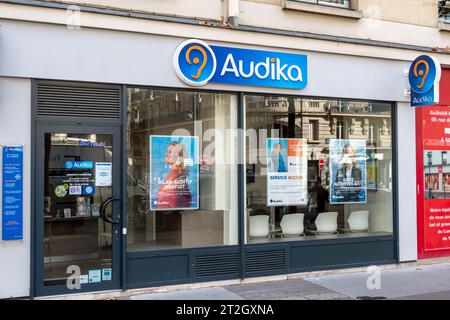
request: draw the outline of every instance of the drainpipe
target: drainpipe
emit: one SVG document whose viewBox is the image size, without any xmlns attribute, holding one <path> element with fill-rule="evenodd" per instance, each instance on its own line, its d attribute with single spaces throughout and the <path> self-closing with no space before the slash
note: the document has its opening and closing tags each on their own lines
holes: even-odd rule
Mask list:
<svg viewBox="0 0 450 320">
<path fill-rule="evenodd" d="M 238 17 L 239 15 L 239 0 L 228 0 L 228 22 L 231 26 L 236 27 L 239 25 Z"/>
</svg>

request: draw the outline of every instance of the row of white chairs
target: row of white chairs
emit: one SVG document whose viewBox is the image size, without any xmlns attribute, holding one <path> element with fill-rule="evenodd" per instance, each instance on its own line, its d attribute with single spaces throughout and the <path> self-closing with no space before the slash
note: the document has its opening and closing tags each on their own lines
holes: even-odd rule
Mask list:
<svg viewBox="0 0 450 320">
<path fill-rule="evenodd" d="M 285 237 L 300 236 L 304 235 L 304 214 L 302 213 L 284 214 L 280 223 L 281 231 L 281 236 Z M 320 212 L 315 220 L 316 230 L 306 230 L 317 235 L 320 234 L 332 234 L 338 232 L 338 224 L 337 222 L 338 212 Z M 249 217 L 249 232 L 250 238 L 260 238 L 269 237 L 270 233 L 269 215 L 256 215 Z M 343 231 L 356 232 L 364 232 L 369 230 L 369 210 L 351 212 L 347 221 L 350 229 L 342 229 Z"/>
</svg>

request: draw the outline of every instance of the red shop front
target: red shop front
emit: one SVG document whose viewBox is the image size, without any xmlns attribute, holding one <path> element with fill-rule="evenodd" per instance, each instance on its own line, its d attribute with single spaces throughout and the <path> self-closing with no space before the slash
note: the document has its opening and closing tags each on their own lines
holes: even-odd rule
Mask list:
<svg viewBox="0 0 450 320">
<path fill-rule="evenodd" d="M 450 256 L 450 69 L 442 69 L 442 75 L 440 83 L 440 101 L 438 105 L 416 108 L 416 140 L 417 206 L 418 248 L 418 259 Z"/>
</svg>

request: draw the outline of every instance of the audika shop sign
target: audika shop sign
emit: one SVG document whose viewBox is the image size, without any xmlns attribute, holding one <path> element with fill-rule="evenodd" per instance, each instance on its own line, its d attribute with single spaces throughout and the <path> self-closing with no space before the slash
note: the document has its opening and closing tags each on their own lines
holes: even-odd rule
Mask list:
<svg viewBox="0 0 450 320">
<path fill-rule="evenodd" d="M 202 86 L 208 83 L 215 83 L 256 86 L 295 89 L 304 89 L 307 84 L 307 55 L 280 52 L 246 49 L 233 47 L 211 46 L 200 40 L 191 39 L 183 42 L 176 49 L 173 60 L 174 67 L 179 78 L 186 83 L 193 86 Z"/>
<path fill-rule="evenodd" d="M 428 55 L 421 55 L 415 59 L 411 65 L 408 76 L 411 89 L 411 107 L 433 105 L 439 103 L 439 83 L 441 76 L 441 67 L 439 63 L 435 58 Z"/>
</svg>

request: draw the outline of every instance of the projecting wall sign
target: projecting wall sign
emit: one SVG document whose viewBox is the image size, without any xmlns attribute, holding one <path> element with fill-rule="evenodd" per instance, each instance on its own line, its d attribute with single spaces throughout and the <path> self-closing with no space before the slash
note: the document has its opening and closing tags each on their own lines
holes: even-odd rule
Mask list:
<svg viewBox="0 0 450 320">
<path fill-rule="evenodd" d="M 426 55 L 422 55 L 415 59 L 410 68 L 409 73 L 409 81 L 411 88 L 411 107 L 421 106 L 432 105 L 439 103 L 439 83 L 441 76 L 441 67 L 438 61 L 433 57 Z"/>
</svg>

